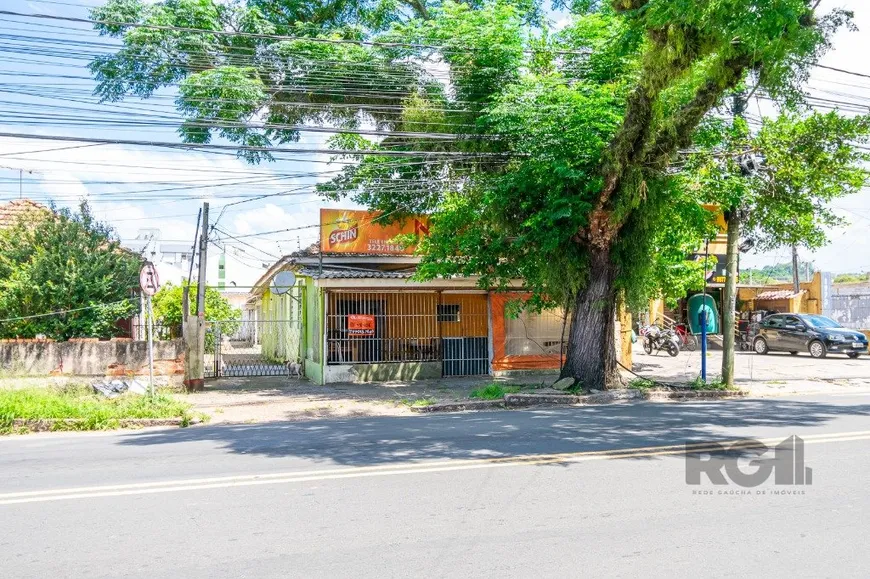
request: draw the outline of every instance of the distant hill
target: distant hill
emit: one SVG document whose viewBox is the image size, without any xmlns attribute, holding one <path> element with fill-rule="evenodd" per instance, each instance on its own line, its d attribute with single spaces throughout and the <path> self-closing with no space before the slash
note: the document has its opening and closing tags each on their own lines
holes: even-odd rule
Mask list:
<svg viewBox="0 0 870 579">
<path fill-rule="evenodd" d="M 741 270 L 739 282 L 765 285 L 770 284 L 787 283 L 793 281 L 792 266 L 791 262 L 773 265 L 769 265 L 758 269 L 753 268 Z M 814 263 L 810 262 L 799 262 L 799 271 L 801 281 L 809 281 L 808 276 L 810 279 L 816 270 Z"/>
<path fill-rule="evenodd" d="M 834 278 L 833 283 L 838 284 L 846 284 L 867 282 L 870 281 L 870 273 L 846 273 L 844 274 L 839 274 Z"/>
</svg>

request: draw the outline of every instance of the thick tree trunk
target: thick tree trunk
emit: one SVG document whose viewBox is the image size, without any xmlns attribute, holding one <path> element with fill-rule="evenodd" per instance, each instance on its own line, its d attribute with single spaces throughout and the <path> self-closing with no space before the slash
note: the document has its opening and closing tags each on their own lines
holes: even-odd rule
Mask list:
<svg viewBox="0 0 870 579">
<path fill-rule="evenodd" d="M 574 305 L 565 364 L 562 369 L 561 377 L 573 377 L 583 388 L 608 389 L 619 387 L 621 383 L 619 376 L 615 347 L 615 328 L 616 294 L 614 286 L 615 268 L 611 261 L 609 250 L 593 249 L 590 262 L 590 272 L 588 285 L 577 294 Z"/>
</svg>

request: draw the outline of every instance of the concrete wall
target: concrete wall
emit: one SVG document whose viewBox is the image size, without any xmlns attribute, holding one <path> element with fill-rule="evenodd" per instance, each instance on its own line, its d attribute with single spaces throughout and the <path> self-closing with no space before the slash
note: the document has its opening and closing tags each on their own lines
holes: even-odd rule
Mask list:
<svg viewBox="0 0 870 579">
<path fill-rule="evenodd" d="M 312 383 L 320 385 L 324 384 L 324 374 L 321 362 L 312 360 L 308 358 L 305 358 L 304 363 L 304 373 L 306 378 Z"/>
<path fill-rule="evenodd" d="M 396 363 L 326 365 L 324 368 L 323 383 L 352 382 L 398 381 L 442 378 L 442 362 L 438 362 L 418 362 Z"/>
<path fill-rule="evenodd" d="M 305 306 L 303 310 L 304 324 L 304 353 L 306 360 L 310 360 L 320 365 L 322 364 L 323 335 L 324 301 L 322 290 L 316 286 L 311 278 L 302 278 L 306 281 L 304 294 Z"/>
<path fill-rule="evenodd" d="M 0 345 L 0 369 L 5 372 L 24 375 L 124 376 L 130 373 L 140 375 L 148 375 L 148 359 L 147 342 L 126 340 L 101 341 L 93 340 L 75 340 L 64 342 L 29 340 L 1 340 Z M 181 340 L 154 342 L 154 370 L 156 375 L 183 375 L 183 364 L 184 348 Z"/>
<path fill-rule="evenodd" d="M 800 288 L 804 292 L 800 297 L 779 301 L 760 301 L 756 303 L 754 299 L 756 295 L 766 292 L 778 290 L 793 290 L 793 284 L 789 283 L 775 284 L 762 287 L 738 288 L 738 298 L 744 303 L 743 310 L 762 309 L 774 309 L 778 311 L 784 311 L 799 313 L 822 314 L 822 272 L 815 272 L 812 280 L 808 282 L 800 282 Z"/>
</svg>

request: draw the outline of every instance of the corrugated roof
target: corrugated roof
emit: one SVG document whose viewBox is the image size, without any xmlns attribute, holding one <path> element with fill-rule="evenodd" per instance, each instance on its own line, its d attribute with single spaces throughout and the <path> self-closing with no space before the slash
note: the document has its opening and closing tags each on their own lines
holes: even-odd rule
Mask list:
<svg viewBox="0 0 870 579">
<path fill-rule="evenodd" d="M 49 211 L 47 207 L 27 199 L 11 200 L 4 204 L 0 204 L 0 229 L 11 227 L 21 218 L 26 216 Z"/>
<path fill-rule="evenodd" d="M 323 268 L 322 273 L 318 267 L 303 267 L 297 272 L 301 275 L 317 279 L 405 279 L 409 278 L 414 274 L 411 272 L 397 272 L 373 270 L 341 269 Z"/>
<path fill-rule="evenodd" d="M 803 290 L 797 294 L 790 290 L 775 290 L 760 293 L 755 298 L 755 300 L 768 301 L 790 299 L 803 293 Z"/>
</svg>

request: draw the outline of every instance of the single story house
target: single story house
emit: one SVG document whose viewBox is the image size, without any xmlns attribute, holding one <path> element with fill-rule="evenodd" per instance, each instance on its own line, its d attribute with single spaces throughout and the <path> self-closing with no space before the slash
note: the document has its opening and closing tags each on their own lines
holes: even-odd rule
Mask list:
<svg viewBox="0 0 870 579">
<path fill-rule="evenodd" d="M 256 282 L 246 307 L 248 319 L 257 319 L 263 356 L 279 362 L 301 362 L 305 377 L 316 383 L 404 380 L 549 369 L 558 370 L 567 339 L 568 324 L 561 311 L 524 312 L 516 318 L 505 313 L 508 302 L 529 297 L 518 280 L 510 292 L 498 292 L 480 288 L 476 278 L 455 278 L 418 281 L 411 279 L 420 260 L 410 248 L 390 242 L 397 235 L 426 230 L 420 222 L 383 227 L 373 222 L 377 214 L 343 211 L 344 221 L 339 229 L 330 229 L 337 221 L 332 213 L 322 213 L 321 242 L 279 260 Z M 630 365 L 630 322 L 623 320 L 624 331 L 618 333 L 620 358 Z M 276 288 L 276 276 L 282 271 L 294 272 L 295 284 L 292 288 Z"/>
</svg>

